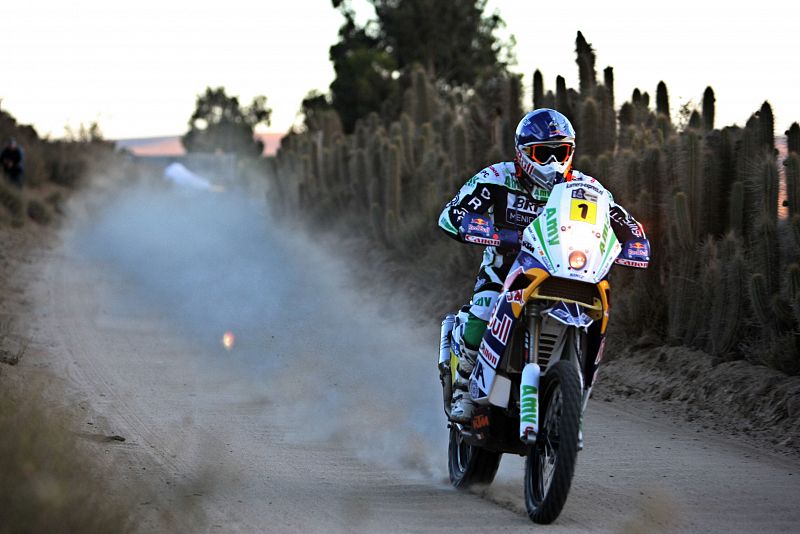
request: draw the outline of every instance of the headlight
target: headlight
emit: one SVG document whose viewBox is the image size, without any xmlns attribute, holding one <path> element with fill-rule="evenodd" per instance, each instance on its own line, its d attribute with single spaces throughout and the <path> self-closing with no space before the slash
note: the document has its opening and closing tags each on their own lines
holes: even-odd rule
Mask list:
<svg viewBox="0 0 800 534">
<path fill-rule="evenodd" d="M 572 269 L 577 270 L 582 269 L 585 265 L 587 260 L 586 256 L 583 252 L 579 251 L 573 251 L 569 256 L 569 264 Z"/>
</svg>

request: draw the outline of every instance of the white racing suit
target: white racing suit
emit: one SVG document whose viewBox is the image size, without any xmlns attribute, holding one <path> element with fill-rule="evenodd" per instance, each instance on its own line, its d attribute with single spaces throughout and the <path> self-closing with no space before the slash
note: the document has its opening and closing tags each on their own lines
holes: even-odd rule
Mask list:
<svg viewBox="0 0 800 534">
<path fill-rule="evenodd" d="M 522 231 L 539 215 L 549 196 L 549 190 L 537 186 L 531 191 L 524 189 L 519 180 L 522 171 L 515 162 L 501 162 L 489 166 L 479 172 L 464 184 L 455 197 L 446 205 L 439 218 L 439 225 L 448 236 L 463 242 L 458 229 L 465 214 L 472 213 L 485 215 L 492 220 L 495 227 Z M 485 250 L 469 307 L 469 318 L 464 329 L 462 357 L 459 363 L 456 387 L 465 385 L 474 366 L 478 347 L 490 317 L 490 313 L 517 254 L 518 250 L 506 250 L 489 246 Z M 614 203 L 613 198 L 610 214 L 612 228 L 622 244 L 646 240 L 642 226 L 621 207 Z M 598 353 L 601 349 L 604 335 L 600 331 L 600 322 L 596 322 L 589 329 L 585 376 L 587 390 L 591 385 L 599 363 Z M 649 251 L 646 257 L 636 257 L 636 250 L 625 246 L 618 263 L 634 267 L 646 268 L 649 260 Z M 567 181 L 583 180 L 593 183 L 595 179 L 578 171 L 572 171 L 567 177 Z"/>
</svg>

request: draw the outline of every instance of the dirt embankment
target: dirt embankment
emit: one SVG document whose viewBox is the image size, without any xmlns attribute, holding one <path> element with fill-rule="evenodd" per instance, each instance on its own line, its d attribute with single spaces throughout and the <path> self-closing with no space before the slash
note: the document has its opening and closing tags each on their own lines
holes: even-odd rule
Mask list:
<svg viewBox="0 0 800 534">
<path fill-rule="evenodd" d="M 714 362 L 708 354 L 681 347 L 652 347 L 631 350 L 618 355 L 604 364 L 598 392 L 606 397 L 645 399 L 658 402 L 669 411 L 683 419 L 761 444 L 784 453 L 800 455 L 800 377 L 788 376 L 778 371 L 743 361 Z"/>
<path fill-rule="evenodd" d="M 102 447 L 114 436 L 101 436 L 102 440 L 91 443 L 81 439 L 76 430 L 82 426 L 78 420 L 80 409 L 65 402 L 63 385 L 44 368 L 19 366 L 20 361 L 50 348 L 42 341 L 30 291 L 41 279 L 43 267 L 55 252 L 58 239 L 56 226 L 43 227 L 29 223 L 21 227 L 0 224 L 0 357 L 0 532 L 126 532 L 130 530 L 132 516 L 129 505 L 111 493 L 105 465 L 97 461 Z"/>
</svg>

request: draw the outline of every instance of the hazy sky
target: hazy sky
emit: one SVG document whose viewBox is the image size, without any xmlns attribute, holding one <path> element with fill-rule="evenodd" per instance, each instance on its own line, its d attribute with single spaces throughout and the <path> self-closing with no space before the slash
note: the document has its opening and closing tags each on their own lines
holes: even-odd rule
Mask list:
<svg viewBox="0 0 800 534">
<path fill-rule="evenodd" d="M 65 125 L 97 121 L 108 138 L 141 137 L 184 133 L 197 94 L 207 86 L 222 85 L 246 103 L 256 94 L 265 94 L 274 111 L 271 131 L 285 131 L 293 122 L 302 97 L 311 89 L 326 90 L 334 75 L 327 55 L 342 19 L 329 0 L 205 1 L 143 0 L 123 3 L 110 0 L 18 0 L 2 8 L 0 96 L 3 106 L 22 122 L 34 124 L 41 134 L 63 135 Z M 576 0 L 564 3 L 511 0 L 490 0 L 487 12 L 497 8 L 517 40 L 517 71 L 525 74 L 525 88 L 530 89 L 532 72 L 538 67 L 544 74 L 546 88 L 554 88 L 556 74 L 563 74 L 570 86 L 578 86 L 573 43 L 578 29 L 596 49 L 599 78 L 605 65 L 615 68 L 617 106 L 628 97 L 635 86 L 653 95 L 659 79 L 667 83 L 673 112 L 688 99 L 700 102 L 706 85 L 714 87 L 717 100 L 717 125 L 743 124 L 765 99 L 773 104 L 778 135 L 800 118 L 800 64 L 796 33 L 800 25 L 800 8 L 793 2 L 765 2 L 747 5 L 678 0 L 668 2 Z M 366 0 L 356 0 L 356 5 L 366 6 Z"/>
</svg>

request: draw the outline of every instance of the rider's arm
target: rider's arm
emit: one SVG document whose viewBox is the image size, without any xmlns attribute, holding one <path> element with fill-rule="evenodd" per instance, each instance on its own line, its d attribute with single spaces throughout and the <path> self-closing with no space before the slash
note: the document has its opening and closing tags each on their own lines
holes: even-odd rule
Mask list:
<svg viewBox="0 0 800 534">
<path fill-rule="evenodd" d="M 445 207 L 440 215 L 438 223 L 440 228 L 450 237 L 459 241 L 463 241 L 459 231 L 463 217 L 468 213 L 483 214 L 487 213 L 493 204 L 493 196 L 494 184 L 486 175 L 486 170 L 483 170 L 464 184 L 457 194 Z"/>
<path fill-rule="evenodd" d="M 622 246 L 622 250 L 615 263 L 630 267 L 645 268 L 649 267 L 650 255 L 650 247 L 643 226 L 630 215 L 623 207 L 613 203 L 610 212 L 610 216 L 612 227 Z"/>
</svg>

